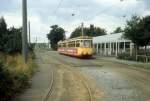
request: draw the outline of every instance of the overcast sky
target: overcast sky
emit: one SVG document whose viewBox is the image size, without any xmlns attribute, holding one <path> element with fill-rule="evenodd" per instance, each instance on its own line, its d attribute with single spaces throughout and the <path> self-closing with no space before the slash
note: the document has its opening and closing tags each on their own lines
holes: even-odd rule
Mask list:
<svg viewBox="0 0 150 101">
<path fill-rule="evenodd" d="M 32 41 L 35 41 L 35 37 L 38 37 L 38 41 L 41 42 L 47 42 L 46 34 L 50 31 L 50 26 L 54 24 L 57 24 L 65 29 L 67 36 L 69 36 L 72 31 L 82 23 L 80 22 L 84 22 L 85 26 L 90 26 L 88 25 L 93 24 L 96 26 L 103 28 L 105 28 L 108 33 L 112 32 L 115 28 L 119 26 L 124 27 L 125 25 L 126 20 L 130 19 L 132 15 L 136 14 L 142 17 L 150 14 L 150 0 L 125 0 L 121 3 L 120 0 L 28 0 L 28 18 L 31 22 L 31 33 Z M 22 23 L 21 1 L 23 0 L 0 0 L 0 16 L 4 16 L 9 27 L 13 26 L 17 27 L 21 27 Z M 73 17 L 72 14 L 76 14 Z"/>
</svg>

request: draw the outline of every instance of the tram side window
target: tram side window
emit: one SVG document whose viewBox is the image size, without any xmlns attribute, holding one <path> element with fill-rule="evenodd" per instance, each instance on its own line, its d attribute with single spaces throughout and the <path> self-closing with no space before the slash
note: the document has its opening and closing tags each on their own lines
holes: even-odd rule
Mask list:
<svg viewBox="0 0 150 101">
<path fill-rule="evenodd" d="M 93 46 L 93 41 L 91 39 L 90 44 L 92 48 Z"/>
<path fill-rule="evenodd" d="M 65 44 L 64 42 L 63 47 L 66 47 L 66 43 Z"/>
<path fill-rule="evenodd" d="M 80 41 L 76 41 L 76 47 L 80 47 Z"/>
<path fill-rule="evenodd" d="M 75 47 L 75 41 L 72 42 L 72 47 Z"/>
<path fill-rule="evenodd" d="M 68 43 L 68 47 L 71 47 L 71 43 Z"/>
<path fill-rule="evenodd" d="M 61 46 L 59 43 L 58 47 L 60 48 Z"/>
<path fill-rule="evenodd" d="M 68 47 L 75 47 L 75 42 L 73 41 L 71 42 L 69 42 Z"/>
<path fill-rule="evenodd" d="M 58 47 L 61 48 L 62 46 L 62 44 L 58 44 Z"/>
</svg>

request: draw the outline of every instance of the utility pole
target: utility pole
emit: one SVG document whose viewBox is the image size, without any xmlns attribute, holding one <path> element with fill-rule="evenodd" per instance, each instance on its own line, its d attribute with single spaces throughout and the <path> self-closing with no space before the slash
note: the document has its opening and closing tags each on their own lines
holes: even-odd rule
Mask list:
<svg viewBox="0 0 150 101">
<path fill-rule="evenodd" d="M 83 32 L 84 24 L 82 21 L 81 27 L 82 33 L 82 38 L 84 35 L 84 30 Z"/>
<path fill-rule="evenodd" d="M 22 20 L 23 24 L 22 29 L 22 53 L 24 60 L 25 63 L 27 63 L 28 53 L 28 47 L 27 34 L 27 0 L 22 0 Z"/>
<path fill-rule="evenodd" d="M 29 47 L 31 45 L 31 41 L 30 28 L 30 20 L 28 23 L 28 29 L 29 37 L 28 39 L 29 43 Z"/>
</svg>

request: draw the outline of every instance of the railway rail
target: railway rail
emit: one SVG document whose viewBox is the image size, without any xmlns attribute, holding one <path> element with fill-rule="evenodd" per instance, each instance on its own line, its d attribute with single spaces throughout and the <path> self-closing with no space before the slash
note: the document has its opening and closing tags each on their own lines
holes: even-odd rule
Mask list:
<svg viewBox="0 0 150 101">
<path fill-rule="evenodd" d="M 51 79 L 48 91 L 44 97 L 42 101 L 48 101 L 48 100 L 50 97 L 51 96 L 54 83 L 54 71 L 52 69 L 51 74 Z"/>
<path fill-rule="evenodd" d="M 87 90 L 89 97 L 89 101 L 93 101 L 93 98 L 91 89 L 88 84 L 84 77 L 80 75 L 78 75 L 80 74 L 76 72 L 76 69 L 75 72 L 73 72 L 74 74 L 80 78 L 82 79 L 79 79 L 83 82 L 82 83 Z M 59 59 L 55 57 L 55 60 L 59 61 L 60 63 L 61 61 L 61 66 L 66 67 L 64 68 L 69 67 L 67 69 L 71 70 L 70 71 L 74 71 L 70 68 L 69 69 L 70 65 L 72 68 L 73 65 L 61 60 L 62 59 Z"/>
</svg>

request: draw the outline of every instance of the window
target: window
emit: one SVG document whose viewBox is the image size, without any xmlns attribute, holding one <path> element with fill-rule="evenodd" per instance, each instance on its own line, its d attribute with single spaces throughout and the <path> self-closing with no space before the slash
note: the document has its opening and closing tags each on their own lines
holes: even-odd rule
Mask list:
<svg viewBox="0 0 150 101">
<path fill-rule="evenodd" d="M 80 41 L 78 41 L 80 40 L 76 41 L 76 47 L 80 47 Z"/>
<path fill-rule="evenodd" d="M 92 41 L 90 40 L 84 40 L 80 43 L 82 43 L 82 47 L 92 47 Z"/>
</svg>

